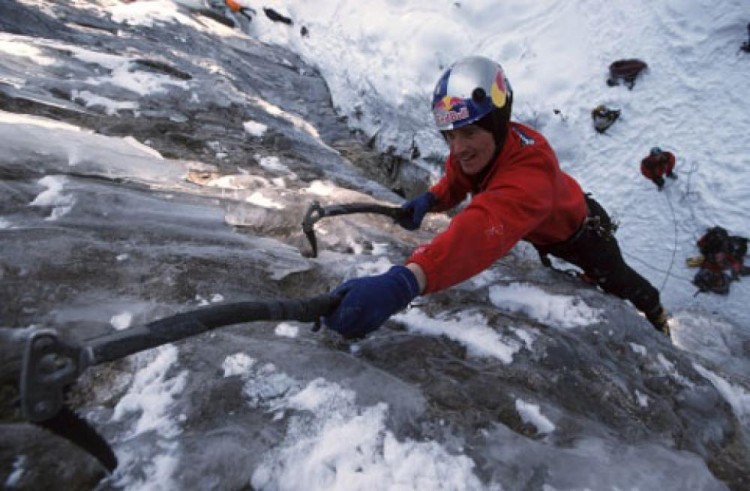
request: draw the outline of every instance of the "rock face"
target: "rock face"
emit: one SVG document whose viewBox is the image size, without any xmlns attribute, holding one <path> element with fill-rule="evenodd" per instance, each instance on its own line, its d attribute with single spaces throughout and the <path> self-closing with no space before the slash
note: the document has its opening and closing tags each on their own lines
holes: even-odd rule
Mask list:
<svg viewBox="0 0 750 491">
<path fill-rule="evenodd" d="M 177 9 L 187 20 L 138 25 L 116 17 L 114 1 L 3 1 L 0 10 L 0 66 L 0 316 L 3 381 L 0 474 L 9 489 L 90 489 L 104 477 L 101 487 L 139 487 L 160 477 L 160 485 L 181 489 L 284 488 L 283 482 L 330 482 L 345 473 L 345 460 L 315 459 L 323 430 L 371 416 L 378 433 L 373 456 L 395 441 L 412 444 L 403 461 L 432 441 L 442 446 L 431 454 L 438 468 L 466 479 L 446 488 L 569 489 L 582 488 L 747 489 L 750 472 L 746 417 L 736 412 L 717 388 L 727 379 L 741 388 L 748 385 L 673 347 L 626 304 L 566 276 L 539 267 L 523 246 L 481 278 L 436 295 L 353 347 L 332 333 L 309 331 L 308 326 L 262 322 L 233 326 L 89 369 L 69 394 L 71 404 L 112 443 L 121 465 L 110 478 L 87 454 L 19 419 L 15 386 L 21 328 L 50 327 L 76 342 L 211 303 L 309 296 L 329 291 L 346 276 L 379 269 L 385 261 L 399 262 L 447 222 L 443 216 L 430 219 L 424 232 L 406 233 L 385 218 L 367 215 L 335 218 L 317 224 L 321 256 L 310 260 L 300 224 L 309 203 L 359 202 L 398 204 L 401 194 L 417 193 L 424 177 L 391 155 L 378 155 L 344 126 L 332 108 L 324 79 L 295 55 L 260 43 L 211 20 Z M 496 288 L 527 283 L 549 294 L 569 296 L 599 314 L 584 326 L 559 326 L 496 305 Z M 410 328 L 422 317 L 450 324 L 457 335 L 479 326 L 491 330 L 509 351 L 493 355 L 475 352 L 454 335 L 435 335 Z M 339 395 L 316 407 L 301 396 L 313 390 L 324 393 L 335 386 Z M 367 445 L 359 444 L 344 452 L 367 454 Z M 371 462 L 351 471 L 366 476 Z M 312 470 L 331 474 L 316 481 Z"/>
</svg>

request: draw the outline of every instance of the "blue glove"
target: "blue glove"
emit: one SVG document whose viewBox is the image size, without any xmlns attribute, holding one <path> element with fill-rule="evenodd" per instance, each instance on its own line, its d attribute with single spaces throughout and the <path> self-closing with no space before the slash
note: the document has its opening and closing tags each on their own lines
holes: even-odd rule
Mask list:
<svg viewBox="0 0 750 491">
<path fill-rule="evenodd" d="M 382 275 L 358 278 L 347 281 L 335 289 L 331 294 L 342 296 L 341 302 L 333 313 L 323 319 L 326 326 L 330 329 L 336 331 L 346 338 L 359 338 L 380 327 L 390 316 L 403 309 L 419 294 L 419 287 L 415 276 L 406 266 L 392 266 L 389 271 Z"/>
<path fill-rule="evenodd" d="M 434 206 L 437 201 L 435 195 L 430 192 L 426 192 L 413 199 L 404 203 L 402 208 L 411 212 L 397 219 L 397 223 L 402 227 L 408 230 L 415 230 L 419 228 L 424 217 L 429 210 Z"/>
</svg>

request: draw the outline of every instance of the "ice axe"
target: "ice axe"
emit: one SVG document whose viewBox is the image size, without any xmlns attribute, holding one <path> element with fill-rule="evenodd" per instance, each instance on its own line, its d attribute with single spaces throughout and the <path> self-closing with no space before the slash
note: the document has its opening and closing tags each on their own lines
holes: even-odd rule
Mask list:
<svg viewBox="0 0 750 491">
<path fill-rule="evenodd" d="M 194 336 L 213 329 L 234 324 L 257 321 L 286 320 L 313 322 L 319 328 L 320 318 L 329 314 L 338 304 L 341 298 L 328 294 L 303 299 L 254 301 L 214 305 L 160 319 L 144 325 L 98 336 L 79 343 L 64 340 L 55 329 L 34 329 L 25 338 L 21 362 L 19 387 L 22 413 L 25 419 L 71 441 L 92 455 L 111 473 L 117 466 L 117 458 L 106 440 L 86 421 L 65 405 L 64 395 L 87 368 L 120 359 L 141 351 Z"/>
<path fill-rule="evenodd" d="M 318 201 L 314 201 L 309 207 L 304 217 L 302 224 L 302 228 L 310 244 L 312 251 L 311 257 L 317 257 L 318 250 L 314 227 L 315 223 L 321 219 L 327 217 L 359 213 L 370 213 L 384 215 L 396 220 L 409 215 L 411 211 L 400 207 L 396 207 L 367 203 L 358 203 L 338 204 L 326 206 L 322 206 Z"/>
</svg>

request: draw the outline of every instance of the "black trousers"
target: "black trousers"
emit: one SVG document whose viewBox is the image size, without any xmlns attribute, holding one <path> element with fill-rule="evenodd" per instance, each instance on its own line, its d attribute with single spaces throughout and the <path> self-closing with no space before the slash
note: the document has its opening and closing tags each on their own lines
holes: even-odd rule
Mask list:
<svg viewBox="0 0 750 491">
<path fill-rule="evenodd" d="M 535 246 L 541 255 L 549 254 L 579 267 L 606 292 L 628 300 L 649 318 L 657 314 L 661 306 L 659 291 L 638 273 L 625 263 L 613 231 L 611 219 L 602 206 L 587 194 L 588 217 L 580 229 L 569 239 L 564 242 L 547 246 Z"/>
</svg>

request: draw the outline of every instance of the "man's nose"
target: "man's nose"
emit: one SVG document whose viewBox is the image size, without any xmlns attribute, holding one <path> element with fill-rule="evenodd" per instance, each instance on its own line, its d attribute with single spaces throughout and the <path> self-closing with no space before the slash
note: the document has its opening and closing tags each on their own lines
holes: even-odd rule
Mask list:
<svg viewBox="0 0 750 491">
<path fill-rule="evenodd" d="M 450 142 L 450 149 L 452 153 L 459 153 L 464 150 L 465 150 L 466 146 L 466 139 L 456 134 Z"/>
</svg>

